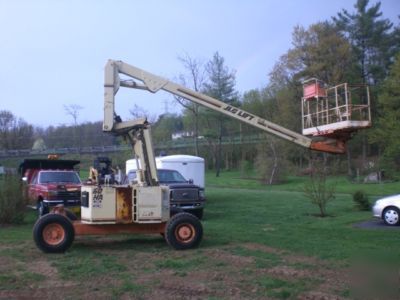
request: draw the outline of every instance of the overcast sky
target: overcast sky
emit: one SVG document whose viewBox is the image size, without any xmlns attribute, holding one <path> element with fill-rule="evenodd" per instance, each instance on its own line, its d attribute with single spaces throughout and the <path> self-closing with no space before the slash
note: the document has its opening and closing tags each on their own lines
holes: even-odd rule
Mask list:
<svg viewBox="0 0 400 300">
<path fill-rule="evenodd" d="M 260 88 L 267 83 L 268 75 L 277 59 L 291 47 L 291 34 L 295 25 L 307 26 L 313 23 L 329 19 L 343 8 L 353 11 L 354 0 L 341 0 L 331 1 L 315 0 L 213 1 L 209 0 L 195 1 L 99 1 L 38 1 L 0 0 L 0 110 L 8 110 L 32 124 L 42 126 L 71 124 L 73 120 L 64 110 L 64 105 L 77 104 L 83 107 L 77 122 L 102 120 L 103 108 L 103 68 L 108 58 L 121 60 L 172 80 L 184 71 L 177 57 L 185 53 L 192 57 L 207 60 L 217 51 L 223 56 L 228 67 L 236 71 L 237 90 L 242 93 L 253 88 Z M 121 90 L 117 99 L 117 111 L 124 118 L 129 118 L 129 111 L 135 104 L 145 109 L 152 115 L 162 114 L 167 107 L 170 113 L 181 110 L 167 93 L 153 95 L 143 91 Z M 381 0 L 384 16 L 397 23 L 400 10 L 400 0 Z"/>
</svg>

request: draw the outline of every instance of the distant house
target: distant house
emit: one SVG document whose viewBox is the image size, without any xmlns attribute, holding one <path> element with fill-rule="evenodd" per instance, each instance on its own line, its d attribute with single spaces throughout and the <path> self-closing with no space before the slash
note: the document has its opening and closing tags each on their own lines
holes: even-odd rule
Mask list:
<svg viewBox="0 0 400 300">
<path fill-rule="evenodd" d="M 194 136 L 194 133 L 193 132 L 185 131 L 181 131 L 179 132 L 173 133 L 172 136 L 172 140 L 176 140 L 184 138 L 189 138 Z"/>
</svg>

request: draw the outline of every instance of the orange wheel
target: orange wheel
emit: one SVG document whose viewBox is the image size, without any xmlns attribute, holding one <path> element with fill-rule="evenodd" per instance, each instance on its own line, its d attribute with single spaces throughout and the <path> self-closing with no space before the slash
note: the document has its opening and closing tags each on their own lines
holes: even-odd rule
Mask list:
<svg viewBox="0 0 400 300">
<path fill-rule="evenodd" d="M 53 246 L 58 245 L 65 239 L 65 231 L 63 227 L 60 224 L 56 223 L 52 223 L 45 226 L 42 233 L 43 239 L 46 243 Z"/>
<path fill-rule="evenodd" d="M 34 226 L 33 230 L 33 234 L 34 240 L 38 248 L 44 252 L 51 253 L 56 253 L 65 252 L 72 244 L 74 239 L 75 233 L 74 228 L 72 222 L 68 218 L 63 215 L 55 213 L 49 213 L 38 219 Z"/>
<path fill-rule="evenodd" d="M 181 224 L 175 228 L 175 236 L 177 240 L 181 243 L 188 243 L 192 242 L 195 236 L 195 229 L 193 225 L 189 223 L 183 223 L 185 224 Z"/>
<path fill-rule="evenodd" d="M 203 229 L 201 223 L 198 218 L 188 213 L 181 212 L 172 216 L 166 225 L 165 234 L 165 239 L 169 245 L 177 250 L 183 250 L 193 248 L 198 246 L 201 241 L 203 233 Z"/>
</svg>

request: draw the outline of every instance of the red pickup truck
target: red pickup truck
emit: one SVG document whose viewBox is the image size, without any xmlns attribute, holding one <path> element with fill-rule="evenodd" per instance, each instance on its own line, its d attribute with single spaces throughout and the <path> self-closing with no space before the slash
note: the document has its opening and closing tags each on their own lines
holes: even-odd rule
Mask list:
<svg viewBox="0 0 400 300">
<path fill-rule="evenodd" d="M 82 183 L 78 174 L 73 168 L 81 162 L 74 160 L 62 160 L 40 159 L 25 159 L 20 166 L 20 172 L 23 176 L 22 180 L 26 183 L 23 191 L 24 195 L 28 200 L 29 204 L 38 210 L 38 215 L 41 216 L 49 212 L 50 207 L 62 204 L 75 212 L 79 212 L 80 206 L 80 192 Z"/>
</svg>

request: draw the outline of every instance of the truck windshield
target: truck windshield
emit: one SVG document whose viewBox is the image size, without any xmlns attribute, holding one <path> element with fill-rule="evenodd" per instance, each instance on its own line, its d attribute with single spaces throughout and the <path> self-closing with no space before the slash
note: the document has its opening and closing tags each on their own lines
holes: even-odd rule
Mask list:
<svg viewBox="0 0 400 300">
<path fill-rule="evenodd" d="M 40 173 L 39 182 L 42 183 L 69 183 L 80 184 L 81 182 L 79 176 L 74 172 L 64 172 L 60 171 L 62 172 L 42 172 Z"/>
<path fill-rule="evenodd" d="M 174 182 L 179 183 L 187 183 L 187 181 L 178 171 L 172 170 L 157 170 L 157 172 L 160 184 L 161 183 L 170 183 Z"/>
<path fill-rule="evenodd" d="M 170 183 L 187 183 L 187 181 L 178 171 L 172 170 L 168 170 L 158 169 L 157 172 L 158 178 L 160 183 L 165 183 L 163 184 Z M 128 173 L 127 177 L 127 181 L 130 182 L 135 182 L 136 180 L 136 171 L 132 170 Z"/>
</svg>

